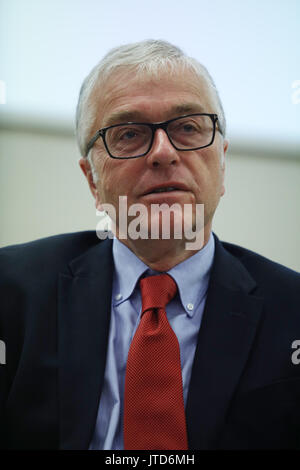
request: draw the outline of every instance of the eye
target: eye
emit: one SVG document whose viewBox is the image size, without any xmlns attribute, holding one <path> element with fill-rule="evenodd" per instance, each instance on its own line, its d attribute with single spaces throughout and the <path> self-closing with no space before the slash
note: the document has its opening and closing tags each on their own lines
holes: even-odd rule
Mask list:
<svg viewBox="0 0 300 470">
<path fill-rule="evenodd" d="M 182 131 L 186 132 L 187 133 L 193 132 L 197 130 L 197 128 L 194 124 L 190 123 L 187 123 L 182 125 Z"/>
<path fill-rule="evenodd" d="M 198 122 L 197 122 L 193 120 L 181 120 L 173 122 L 172 131 L 176 133 L 186 134 L 190 134 L 197 133 L 201 132 L 201 127 Z"/>
<path fill-rule="evenodd" d="M 114 126 L 108 130 L 106 136 L 106 143 L 109 148 L 113 154 L 129 154 L 138 152 L 141 148 L 141 154 L 144 150 L 144 146 L 148 144 L 151 138 L 151 129 L 148 129 L 148 126 L 141 124 L 132 124 L 128 123 L 130 124 Z"/>
<path fill-rule="evenodd" d="M 122 140 L 131 140 L 137 137 L 137 132 L 134 130 L 126 130 L 128 131 L 121 132 L 119 136 L 119 139 Z"/>
<path fill-rule="evenodd" d="M 124 126 L 116 127 L 111 130 L 109 134 L 114 142 L 130 142 L 138 140 L 144 138 L 145 132 L 146 134 L 146 129 L 144 126 L 140 126 L 136 125 L 137 126 L 129 126 L 131 127 Z"/>
</svg>

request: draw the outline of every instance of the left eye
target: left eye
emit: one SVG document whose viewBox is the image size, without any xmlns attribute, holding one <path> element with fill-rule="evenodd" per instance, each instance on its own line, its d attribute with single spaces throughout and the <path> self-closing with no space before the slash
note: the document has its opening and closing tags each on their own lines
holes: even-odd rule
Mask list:
<svg viewBox="0 0 300 470">
<path fill-rule="evenodd" d="M 201 131 L 200 130 L 199 124 L 192 121 L 188 122 L 187 121 L 185 122 L 178 122 L 173 124 L 175 124 L 173 127 L 172 131 L 178 133 L 186 134 L 190 134 Z"/>
<path fill-rule="evenodd" d="M 182 129 L 183 131 L 188 133 L 189 132 L 195 131 L 196 129 L 196 127 L 194 125 L 190 124 L 186 124 L 182 126 Z"/>
</svg>

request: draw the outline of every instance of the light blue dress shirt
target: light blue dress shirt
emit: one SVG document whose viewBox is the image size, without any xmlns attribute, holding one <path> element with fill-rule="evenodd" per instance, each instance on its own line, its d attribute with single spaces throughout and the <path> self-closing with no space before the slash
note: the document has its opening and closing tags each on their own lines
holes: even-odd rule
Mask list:
<svg viewBox="0 0 300 470">
<path fill-rule="evenodd" d="M 94 450 L 123 450 L 123 397 L 127 357 L 130 344 L 140 320 L 141 308 L 141 297 L 138 282 L 140 277 L 144 274 L 157 274 L 146 265 L 130 250 L 118 240 L 113 239 L 113 257 L 115 266 L 112 293 L 111 316 L 106 367 L 103 388 L 100 401 L 94 434 L 89 449 Z M 201 323 L 214 253 L 214 239 L 212 233 L 208 242 L 202 249 L 186 260 L 172 268 L 168 272 L 176 282 L 178 287 L 178 295 L 166 306 L 166 311 L 169 322 L 179 341 L 181 361 L 184 401 L 186 406 L 189 384 L 199 328 Z"/>
</svg>

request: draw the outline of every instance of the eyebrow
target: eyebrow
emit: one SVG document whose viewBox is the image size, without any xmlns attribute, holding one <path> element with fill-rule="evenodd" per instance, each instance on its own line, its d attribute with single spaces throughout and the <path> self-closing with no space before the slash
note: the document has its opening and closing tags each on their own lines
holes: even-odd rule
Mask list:
<svg viewBox="0 0 300 470">
<path fill-rule="evenodd" d="M 136 110 L 129 111 L 131 110 L 125 110 L 117 112 L 111 114 L 105 122 L 105 127 L 116 124 L 122 124 L 120 123 L 139 121 L 144 122 L 148 120 L 144 118 L 146 114 Z M 191 113 L 203 113 L 209 111 L 205 111 L 202 105 L 194 103 L 182 103 L 184 104 L 179 104 L 172 107 L 170 109 L 168 112 L 169 115 L 175 117 L 186 114 Z"/>
<path fill-rule="evenodd" d="M 175 114 L 195 113 L 204 113 L 209 111 L 207 110 L 205 110 L 202 105 L 195 103 L 184 103 L 174 106 L 171 110 L 171 112 Z"/>
<path fill-rule="evenodd" d="M 110 115 L 110 116 L 105 122 L 105 127 L 108 126 L 121 123 L 129 122 L 137 120 L 142 120 L 143 118 L 143 114 L 138 111 L 131 111 L 127 110 L 129 111 L 124 111 L 116 112 Z"/>
</svg>

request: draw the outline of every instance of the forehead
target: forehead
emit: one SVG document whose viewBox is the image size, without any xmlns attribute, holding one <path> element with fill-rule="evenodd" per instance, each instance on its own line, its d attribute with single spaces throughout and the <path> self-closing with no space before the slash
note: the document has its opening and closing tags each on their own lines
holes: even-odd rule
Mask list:
<svg viewBox="0 0 300 470">
<path fill-rule="evenodd" d="M 162 121 L 183 114 L 195 112 L 206 112 L 213 113 L 217 112 L 217 106 L 213 90 L 205 77 L 198 76 L 193 72 L 189 70 L 174 72 L 162 72 L 155 76 L 143 75 L 138 75 L 128 71 L 116 71 L 106 81 L 100 90 L 96 91 L 94 98 L 96 105 L 96 128 L 137 119 L 154 122 Z"/>
</svg>

